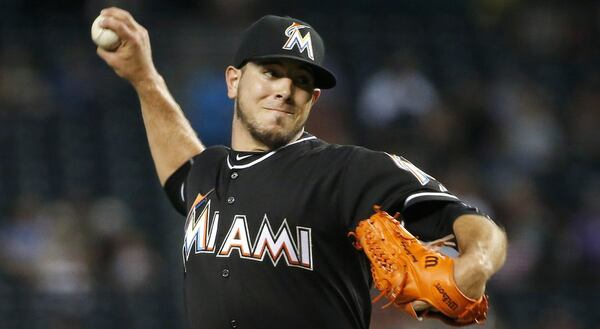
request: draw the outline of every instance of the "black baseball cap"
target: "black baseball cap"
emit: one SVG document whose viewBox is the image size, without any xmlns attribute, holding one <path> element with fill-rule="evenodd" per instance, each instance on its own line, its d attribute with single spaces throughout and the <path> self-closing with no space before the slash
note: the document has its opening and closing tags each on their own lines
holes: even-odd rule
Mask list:
<svg viewBox="0 0 600 329">
<path fill-rule="evenodd" d="M 323 66 L 325 47 L 322 39 L 315 29 L 308 24 L 296 18 L 267 15 L 254 22 L 243 34 L 234 59 L 234 64 L 237 68 L 241 68 L 249 61 L 267 59 L 285 58 L 297 60 L 306 63 L 313 71 L 316 88 L 328 89 L 336 86 L 336 80 L 334 74 Z"/>
</svg>

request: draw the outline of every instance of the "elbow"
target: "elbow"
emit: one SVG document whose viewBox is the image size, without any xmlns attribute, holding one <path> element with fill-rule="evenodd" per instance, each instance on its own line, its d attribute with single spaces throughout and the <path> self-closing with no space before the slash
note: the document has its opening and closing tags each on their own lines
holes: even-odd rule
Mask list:
<svg viewBox="0 0 600 329">
<path fill-rule="evenodd" d="M 455 223 L 454 227 L 461 256 L 470 259 L 475 269 L 488 279 L 503 266 L 506 260 L 507 254 L 507 239 L 506 232 L 492 221 L 485 217 L 481 216 L 466 215 L 459 217 Z"/>
<path fill-rule="evenodd" d="M 498 253 L 497 258 L 498 259 L 495 265 L 494 273 L 500 269 L 504 264 L 506 260 L 507 255 L 507 251 L 508 241 L 507 236 L 505 230 L 504 230 L 495 224 L 494 225 L 496 229 L 497 240 L 497 244 L 496 248 Z"/>
<path fill-rule="evenodd" d="M 494 223 L 490 221 L 491 226 L 493 226 L 490 230 L 489 235 L 479 242 L 481 248 L 479 253 L 480 265 L 482 270 L 488 278 L 490 277 L 502 268 L 506 260 L 507 254 L 507 237 L 505 231 Z"/>
</svg>

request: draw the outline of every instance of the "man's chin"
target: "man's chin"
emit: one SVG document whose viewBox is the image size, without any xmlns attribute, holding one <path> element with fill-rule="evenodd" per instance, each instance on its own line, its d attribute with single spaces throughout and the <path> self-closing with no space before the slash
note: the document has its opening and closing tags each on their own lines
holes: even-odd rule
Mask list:
<svg viewBox="0 0 600 329">
<path fill-rule="evenodd" d="M 271 130 L 260 132 L 255 132 L 257 131 L 251 133 L 254 138 L 255 139 L 266 146 L 271 150 L 276 149 L 285 145 L 290 142 L 298 135 L 299 131 L 293 132 L 285 132 L 280 129 L 271 129 Z"/>
</svg>

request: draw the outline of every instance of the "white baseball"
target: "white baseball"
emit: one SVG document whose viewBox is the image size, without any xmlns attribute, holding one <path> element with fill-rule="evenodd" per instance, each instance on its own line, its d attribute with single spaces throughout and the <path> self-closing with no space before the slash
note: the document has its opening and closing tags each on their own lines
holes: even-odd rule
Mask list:
<svg viewBox="0 0 600 329">
<path fill-rule="evenodd" d="M 103 49 L 111 51 L 116 49 L 120 44 L 120 40 L 117 34 L 112 30 L 100 27 L 100 22 L 105 18 L 101 15 L 94 20 L 91 29 L 91 37 L 95 44 Z"/>
</svg>

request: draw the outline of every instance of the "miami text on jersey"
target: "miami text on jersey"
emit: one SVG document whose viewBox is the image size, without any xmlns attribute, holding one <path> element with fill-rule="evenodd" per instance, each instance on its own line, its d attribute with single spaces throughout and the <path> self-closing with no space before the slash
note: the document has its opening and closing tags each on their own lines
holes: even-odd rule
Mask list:
<svg viewBox="0 0 600 329">
<path fill-rule="evenodd" d="M 215 211 L 209 223 L 211 201 L 207 197 L 210 192 L 206 196 L 198 195 L 188 215 L 185 230 L 185 235 L 182 250 L 184 269 L 192 250 L 197 254 L 205 253 L 214 254 L 218 257 L 230 257 L 235 249 L 240 258 L 262 262 L 267 255 L 275 267 L 282 257 L 288 266 L 296 267 L 309 270 L 313 269 L 312 249 L 311 228 L 296 226 L 296 240 L 295 242 L 285 218 L 275 234 L 266 213 L 264 216 L 253 244 L 250 236 L 247 221 L 245 215 L 235 215 L 228 231 L 217 251 L 216 247 L 217 243 L 216 239 L 219 219 L 219 212 Z"/>
</svg>

